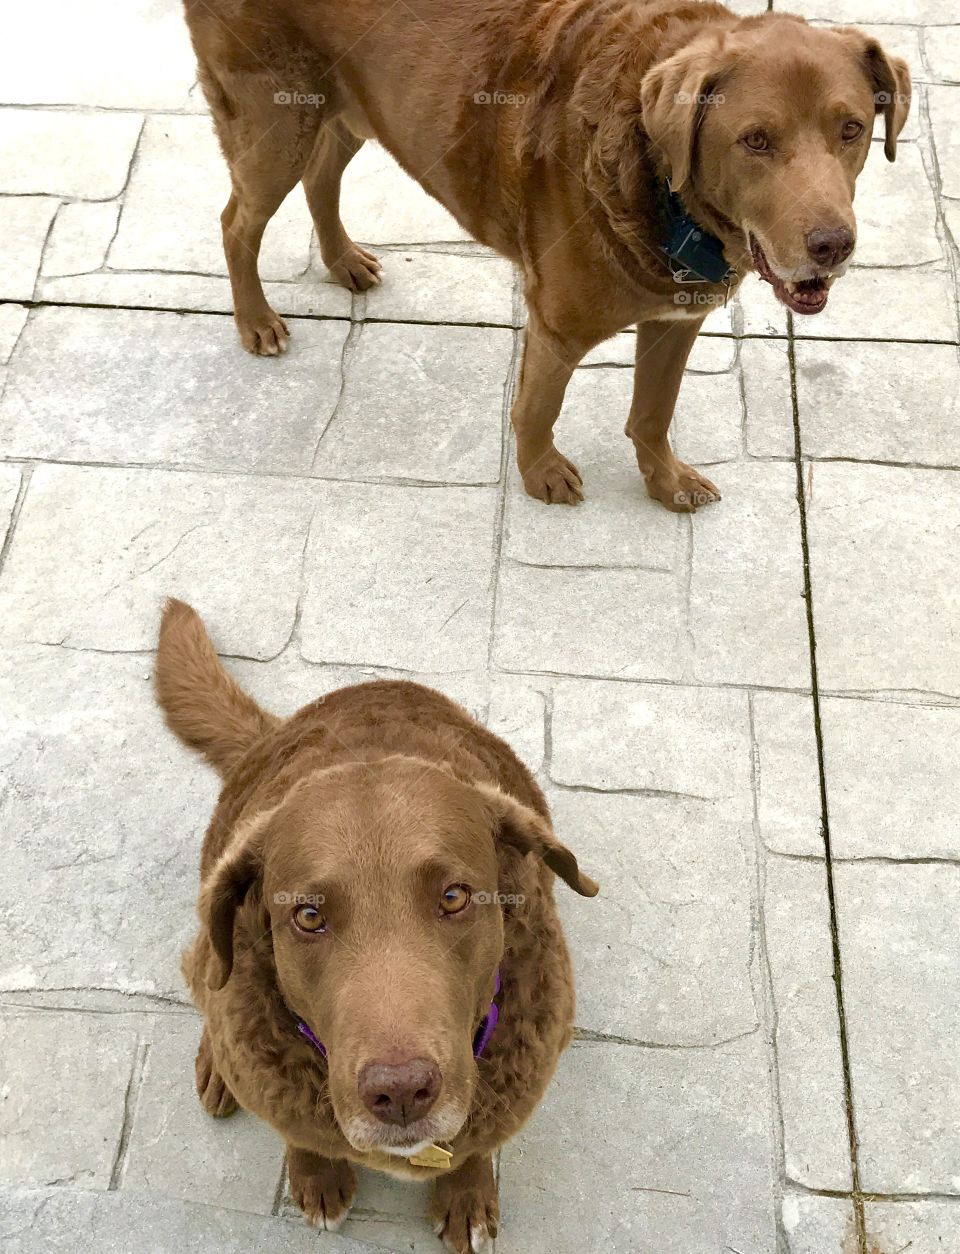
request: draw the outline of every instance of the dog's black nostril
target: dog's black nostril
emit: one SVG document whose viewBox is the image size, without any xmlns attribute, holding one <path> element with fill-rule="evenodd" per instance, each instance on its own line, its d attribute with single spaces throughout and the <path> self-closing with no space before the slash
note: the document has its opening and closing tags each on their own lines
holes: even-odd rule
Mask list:
<svg viewBox="0 0 960 1254">
<path fill-rule="evenodd" d="M 436 1062 L 423 1058 L 414 1058 L 393 1062 L 375 1060 L 366 1064 L 358 1075 L 358 1093 L 366 1108 L 384 1123 L 407 1124 L 423 1117 L 434 1104 L 440 1092 L 442 1077 Z"/>
<path fill-rule="evenodd" d="M 853 232 L 845 227 L 826 229 L 814 229 L 807 234 L 805 241 L 809 255 L 819 266 L 838 266 L 849 257 L 854 248 L 855 238 Z"/>
</svg>

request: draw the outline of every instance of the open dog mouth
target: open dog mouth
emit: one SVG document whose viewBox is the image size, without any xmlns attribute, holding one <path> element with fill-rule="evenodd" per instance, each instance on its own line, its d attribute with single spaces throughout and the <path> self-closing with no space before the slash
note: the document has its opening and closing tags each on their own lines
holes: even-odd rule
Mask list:
<svg viewBox="0 0 960 1254">
<path fill-rule="evenodd" d="M 772 286 L 779 301 L 795 313 L 808 315 L 821 312 L 827 304 L 829 289 L 834 277 L 830 274 L 794 282 L 782 279 L 773 271 L 757 238 L 750 234 L 750 245 L 755 266 L 761 278 Z"/>
</svg>

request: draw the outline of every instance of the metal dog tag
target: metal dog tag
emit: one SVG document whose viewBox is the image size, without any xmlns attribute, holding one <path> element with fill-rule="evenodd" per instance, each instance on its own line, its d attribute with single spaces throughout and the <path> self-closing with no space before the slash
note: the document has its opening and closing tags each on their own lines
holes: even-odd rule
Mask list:
<svg viewBox="0 0 960 1254">
<path fill-rule="evenodd" d="M 435 1144 L 431 1144 L 408 1159 L 412 1165 L 436 1169 L 449 1169 L 453 1157 L 452 1153 Z"/>
</svg>

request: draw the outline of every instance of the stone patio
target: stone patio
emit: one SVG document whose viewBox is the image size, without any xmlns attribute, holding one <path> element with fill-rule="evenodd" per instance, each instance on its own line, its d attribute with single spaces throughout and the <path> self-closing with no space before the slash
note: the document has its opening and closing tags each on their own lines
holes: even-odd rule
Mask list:
<svg viewBox="0 0 960 1254">
<path fill-rule="evenodd" d="M 356 299 L 326 282 L 303 197 L 295 192 L 269 229 L 262 262 L 271 301 L 291 320 L 291 349 L 281 361 L 246 357 L 235 337 L 217 219 L 227 188 L 176 0 L 40 0 L 7 15 L 0 63 L 0 536 L 0 770 L 4 853 L 0 908 L 0 1242 L 5 1251 L 437 1251 L 421 1189 L 368 1176 L 342 1235 L 314 1234 L 286 1196 L 280 1141 L 249 1114 L 216 1124 L 200 1111 L 191 1074 L 199 1027 L 177 967 L 192 928 L 199 850 L 216 783 L 161 727 L 149 684 L 160 600 L 173 593 L 197 606 L 234 674 L 281 714 L 346 681 L 407 674 L 450 693 L 512 742 L 547 788 L 559 830 L 603 884 L 595 903 L 558 891 L 579 973 L 578 1034 L 538 1115 L 500 1155 L 501 1254 L 958 1254 L 960 1250 L 960 630 L 960 386 L 956 282 L 960 233 L 960 31 L 943 0 L 791 0 L 809 17 L 866 23 L 914 68 L 917 102 L 895 166 L 876 145 L 858 190 L 859 262 L 818 319 L 794 324 L 755 279 L 708 323 L 691 361 L 674 428 L 678 452 L 720 484 L 724 502 L 688 519 L 646 499 L 622 430 L 631 387 L 632 338 L 618 335 L 577 370 L 559 426 L 559 444 L 585 472 L 587 500 L 579 509 L 548 508 L 524 496 L 512 463 L 507 416 L 519 362 L 523 310 L 513 269 L 476 245 L 372 144 L 348 170 L 343 215 L 354 238 L 379 247 L 385 285 Z"/>
</svg>

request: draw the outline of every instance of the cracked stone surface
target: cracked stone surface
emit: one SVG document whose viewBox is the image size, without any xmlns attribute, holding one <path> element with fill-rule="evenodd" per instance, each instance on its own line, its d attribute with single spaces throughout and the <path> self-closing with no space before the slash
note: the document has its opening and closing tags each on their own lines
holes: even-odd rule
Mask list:
<svg viewBox="0 0 960 1254">
<path fill-rule="evenodd" d="M 955 1041 L 960 1030 L 960 1007 L 950 991 L 960 957 L 956 920 L 960 901 L 960 865 L 847 864 L 836 867 L 839 921 L 845 977 L 845 1000 L 863 1188 L 876 1193 L 960 1193 L 960 1054 L 945 1043 Z"/>
<path fill-rule="evenodd" d="M 384 262 L 383 284 L 357 296 L 330 282 L 300 186 L 268 226 L 260 259 L 266 294 L 293 334 L 283 359 L 252 359 L 238 345 L 219 223 L 230 185 L 200 88 L 179 0 L 39 0 L 6 15 L 0 62 L 0 814 L 0 1246 L 24 1254 L 77 1246 L 96 1254 L 282 1250 L 435 1254 L 426 1188 L 362 1172 L 357 1202 L 341 1236 L 309 1230 L 290 1197 L 276 1135 L 247 1113 L 214 1122 L 197 1102 L 192 1065 L 200 1030 L 178 967 L 194 928 L 199 850 L 218 780 L 164 730 L 150 686 L 159 607 L 170 593 L 196 604 L 231 672 L 265 707 L 284 715 L 340 685 L 400 674 L 441 689 L 513 745 L 544 787 L 558 833 L 602 885 L 595 902 L 556 887 L 577 978 L 576 1034 L 540 1109 L 498 1157 L 502 1218 L 496 1254 L 960 1254 L 958 1011 L 960 596 L 957 591 L 960 208 L 960 25 L 939 0 L 775 0 L 827 23 L 857 22 L 912 66 L 917 101 L 892 166 L 876 137 L 857 190 L 858 250 L 822 316 L 792 319 L 756 275 L 710 317 L 688 361 L 671 437 L 677 452 L 717 482 L 724 499 L 692 517 L 671 514 L 647 497 L 624 426 L 632 400 L 635 335 L 629 328 L 593 349 L 571 378 L 556 441 L 585 474 L 580 508 L 548 507 L 524 495 L 506 416 L 518 380 L 525 313 L 517 269 L 480 246 L 375 143 L 367 143 L 344 174 L 342 220 Z M 844 1067 L 852 1091 L 862 1207 L 854 1205 Z M 764 12 L 768 0 L 734 0 L 738 14 Z M 839 959 L 845 1056 L 833 958 Z"/>
</svg>

